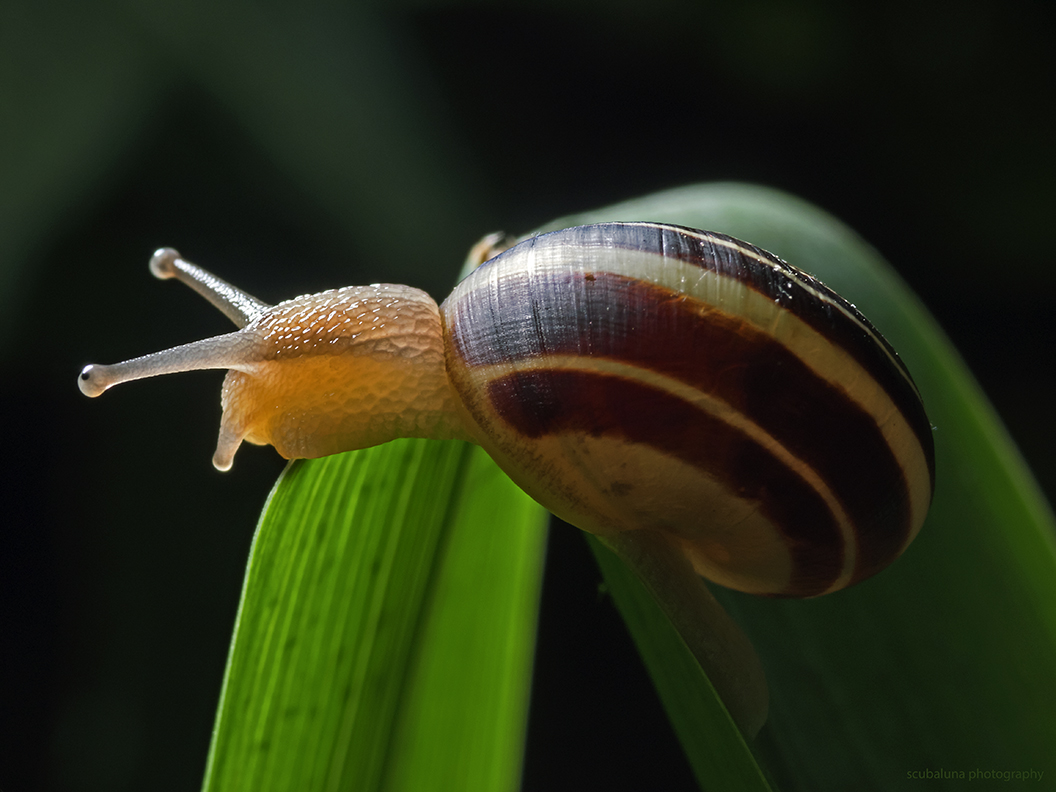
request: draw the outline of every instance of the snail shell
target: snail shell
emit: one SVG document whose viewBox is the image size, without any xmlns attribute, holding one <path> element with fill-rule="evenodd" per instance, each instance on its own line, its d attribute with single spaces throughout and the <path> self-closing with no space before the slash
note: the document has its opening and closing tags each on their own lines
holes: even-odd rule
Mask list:
<svg viewBox="0 0 1056 792">
<path fill-rule="evenodd" d="M 814 279 L 757 248 L 722 235 L 655 223 L 616 223 L 573 228 L 529 239 L 491 259 L 465 279 L 442 305 L 447 369 L 472 435 L 527 492 L 567 521 L 600 536 L 647 527 L 666 533 L 681 546 L 699 573 L 728 587 L 760 594 L 810 596 L 839 589 L 868 577 L 894 560 L 917 534 L 930 503 L 934 468 L 931 429 L 911 377 L 883 337 L 854 307 Z"/>
</svg>

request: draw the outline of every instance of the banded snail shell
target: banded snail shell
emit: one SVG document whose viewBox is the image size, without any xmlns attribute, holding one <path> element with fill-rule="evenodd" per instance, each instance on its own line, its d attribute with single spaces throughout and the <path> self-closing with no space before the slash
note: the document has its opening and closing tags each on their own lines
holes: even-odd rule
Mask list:
<svg viewBox="0 0 1056 792">
<path fill-rule="evenodd" d="M 811 277 L 758 248 L 719 234 L 654 223 L 613 223 L 565 229 L 526 240 L 488 261 L 464 280 L 441 306 L 448 373 L 474 437 L 518 484 L 562 519 L 600 536 L 647 527 L 665 533 L 683 548 L 698 573 L 727 587 L 759 594 L 809 597 L 842 588 L 874 574 L 899 556 L 921 528 L 933 490 L 934 456 L 930 427 L 912 377 L 883 337 L 853 306 Z"/>
</svg>

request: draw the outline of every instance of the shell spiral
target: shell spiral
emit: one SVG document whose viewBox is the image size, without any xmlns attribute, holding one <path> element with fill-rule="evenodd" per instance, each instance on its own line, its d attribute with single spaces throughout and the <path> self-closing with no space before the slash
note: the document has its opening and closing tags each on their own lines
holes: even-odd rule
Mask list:
<svg viewBox="0 0 1056 792">
<path fill-rule="evenodd" d="M 934 487 L 934 455 L 930 424 L 911 376 L 884 338 L 853 306 L 813 278 L 758 248 L 719 234 L 655 223 L 612 223 L 566 229 L 526 240 L 485 263 L 464 280 L 441 306 L 447 371 L 475 438 L 519 485 L 558 516 L 601 537 L 643 528 L 661 532 L 684 550 L 697 572 L 724 586 L 759 594 L 808 597 L 840 589 L 874 574 L 900 555 L 921 527 Z"/>
</svg>

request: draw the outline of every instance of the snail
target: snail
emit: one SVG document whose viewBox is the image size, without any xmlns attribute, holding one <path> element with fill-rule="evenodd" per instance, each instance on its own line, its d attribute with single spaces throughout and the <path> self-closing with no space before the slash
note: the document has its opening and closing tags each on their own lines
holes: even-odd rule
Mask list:
<svg viewBox="0 0 1056 792">
<path fill-rule="evenodd" d="M 222 391 L 223 416 L 213 465 L 226 471 L 242 441 L 272 445 L 286 458 L 315 457 L 376 445 L 398 437 L 459 438 L 480 444 L 518 485 L 554 514 L 603 540 L 636 570 L 695 653 L 743 732 L 754 735 L 766 717 L 766 680 L 750 645 L 699 577 L 736 590 L 769 596 L 812 597 L 845 588 L 885 568 L 905 550 L 923 524 L 934 488 L 934 452 L 930 425 L 913 378 L 885 339 L 852 305 L 812 277 L 757 247 L 721 234 L 653 222 L 620 222 L 568 228 L 507 245 L 490 236 L 473 250 L 481 263 L 439 307 L 425 292 L 406 286 L 379 284 L 330 290 L 269 306 L 162 248 L 149 264 L 158 278 L 177 278 L 202 294 L 240 327 L 234 332 L 109 366 L 87 365 L 78 378 L 82 392 L 95 397 L 117 383 L 159 374 L 208 368 L 228 369 Z"/>
</svg>

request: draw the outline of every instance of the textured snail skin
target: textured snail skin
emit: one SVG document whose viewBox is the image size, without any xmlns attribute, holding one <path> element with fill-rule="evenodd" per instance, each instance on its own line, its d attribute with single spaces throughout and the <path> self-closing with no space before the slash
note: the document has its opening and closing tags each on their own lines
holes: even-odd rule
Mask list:
<svg viewBox="0 0 1056 792">
<path fill-rule="evenodd" d="M 424 292 L 403 285 L 382 284 L 344 288 L 307 296 L 276 306 L 248 324 L 240 333 L 253 339 L 252 367 L 231 369 L 225 379 L 222 392 L 223 412 L 220 447 L 235 449 L 240 438 L 258 444 L 272 444 L 285 458 L 313 458 L 383 443 L 396 437 L 465 438 L 461 425 L 452 421 L 455 400 L 444 371 L 440 318 L 435 302 Z M 230 466 L 230 455 L 225 455 L 224 466 Z"/>
<path fill-rule="evenodd" d="M 756 247 L 719 234 L 657 223 L 611 223 L 577 227 L 533 237 L 505 249 L 498 236 L 485 238 L 470 255 L 483 261 L 440 306 L 421 290 L 388 284 L 338 289 L 269 306 L 182 259 L 171 249 L 158 250 L 150 266 L 156 277 L 181 279 L 221 309 L 240 330 L 111 366 L 87 365 L 78 380 L 82 391 L 95 397 L 116 383 L 158 374 L 204 368 L 229 368 L 222 392 L 223 414 L 214 465 L 227 470 L 241 441 L 273 445 L 285 457 L 315 457 L 375 445 L 399 437 L 463 438 L 480 444 L 514 481 L 553 513 L 600 538 L 620 554 L 650 588 L 713 682 L 742 731 L 752 736 L 766 719 L 766 679 L 750 645 L 697 576 L 756 595 L 809 597 L 841 589 L 877 573 L 900 555 L 922 527 L 934 486 L 934 453 L 930 425 L 910 374 L 878 331 L 851 305 L 813 278 Z"/>
</svg>

